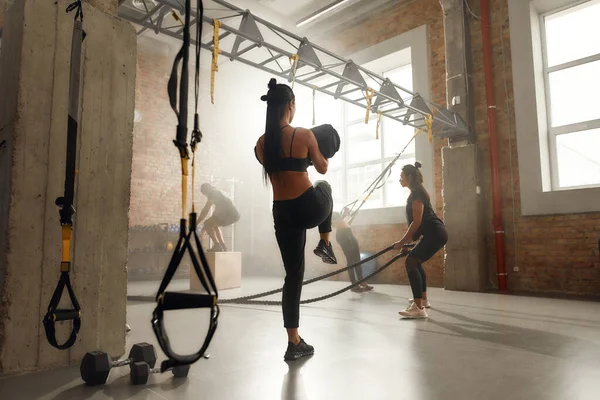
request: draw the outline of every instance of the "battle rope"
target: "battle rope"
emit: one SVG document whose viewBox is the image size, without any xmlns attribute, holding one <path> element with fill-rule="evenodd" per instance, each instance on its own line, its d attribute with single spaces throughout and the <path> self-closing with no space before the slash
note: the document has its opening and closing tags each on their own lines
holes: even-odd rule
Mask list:
<svg viewBox="0 0 600 400">
<path fill-rule="evenodd" d="M 59 212 L 62 235 L 62 254 L 60 270 L 61 274 L 57 285 L 49 303 L 47 312 L 43 320 L 47 341 L 55 348 L 62 350 L 72 347 L 75 342 L 81 326 L 81 313 L 79 304 L 70 282 L 71 258 L 71 243 L 72 239 L 74 207 L 74 196 L 76 169 L 77 140 L 79 112 L 79 96 L 81 57 L 82 53 L 81 49 L 85 34 L 82 27 L 83 14 L 81 1 L 79 0 L 67 6 L 66 12 L 77 10 L 74 19 L 70 65 L 69 94 L 69 104 L 67 134 L 66 166 L 64 190 L 63 196 L 56 199 L 55 204 L 60 208 Z M 55 323 L 59 321 L 68 321 L 73 320 L 72 332 L 64 344 L 58 344 L 56 337 Z M 68 309 L 58 309 L 59 303 L 66 286 L 72 307 Z"/>
<path fill-rule="evenodd" d="M 419 133 L 424 132 L 423 128 L 416 128 L 415 133 L 398 155 L 395 157 L 361 195 L 361 197 L 346 205 L 342 209 L 341 213 L 343 217 L 350 217 L 347 224 L 351 224 L 359 211 L 374 191 L 384 186 L 386 181 L 390 175 L 393 166 L 406 150 L 412 141 L 416 138 Z M 430 113 L 425 116 L 425 122 L 430 142 L 432 141 L 433 133 L 433 117 Z M 361 201 L 357 208 L 355 209 L 356 204 Z"/>
<path fill-rule="evenodd" d="M 192 364 L 204 355 L 216 331 L 219 313 L 217 289 L 197 233 L 197 221 L 194 204 L 192 204 L 192 211 L 189 216 L 189 229 L 187 231 L 186 210 L 188 163 L 189 157 L 187 142 L 188 93 L 189 76 L 188 72 L 190 37 L 191 0 L 186 0 L 183 44 L 174 61 L 171 75 L 168 84 L 168 92 L 171 106 L 178 118 L 177 134 L 173 144 L 178 148 L 182 167 L 182 217 L 180 221 L 180 236 L 156 296 L 156 305 L 151 322 L 153 330 L 161 348 L 169 358 L 161 363 L 161 373 L 179 366 Z M 188 309 L 194 308 L 210 308 L 209 327 L 204 341 L 199 351 L 189 355 L 177 355 L 171 347 L 164 325 L 164 311 Z M 180 264 L 187 250 L 195 272 L 207 294 L 195 294 L 165 291 Z M 194 129 L 192 133 L 191 148 L 193 153 L 192 168 L 192 180 L 195 176 L 195 150 L 202 137 L 199 127 L 198 107 L 199 97 L 200 39 L 196 42 L 195 87 L 195 104 Z M 202 1 L 198 0 L 196 22 L 197 39 L 202 37 L 202 23 L 204 11 Z M 179 94 L 179 108 L 177 108 L 178 65 L 182 60 Z M 197 256 L 192 244 L 197 247 Z"/>
<path fill-rule="evenodd" d="M 210 90 L 211 100 L 211 104 L 214 104 L 214 97 L 215 77 L 215 73 L 218 72 L 218 56 L 221 52 L 221 49 L 219 47 L 219 30 L 221 26 L 221 22 L 213 18 L 213 50 L 212 54 L 211 77 L 211 86 Z"/>
<path fill-rule="evenodd" d="M 318 297 L 300 301 L 300 304 L 308 304 L 328 299 L 336 296 L 361 284 L 376 275 L 380 273 L 391 265 L 400 258 L 408 255 L 408 250 L 417 244 L 409 244 L 404 246 L 403 250 L 389 261 L 362 279 L 337 291 Z M 282 301 L 254 300 L 257 298 L 264 297 L 282 292 L 283 289 L 276 289 L 267 292 L 231 299 L 223 299 L 219 300 L 219 304 L 241 304 L 264 305 L 273 306 L 282 304 Z M 394 246 L 390 246 L 377 253 L 359 262 L 323 275 L 303 282 L 303 286 L 322 280 L 357 267 L 378 257 L 392 250 Z"/>
</svg>

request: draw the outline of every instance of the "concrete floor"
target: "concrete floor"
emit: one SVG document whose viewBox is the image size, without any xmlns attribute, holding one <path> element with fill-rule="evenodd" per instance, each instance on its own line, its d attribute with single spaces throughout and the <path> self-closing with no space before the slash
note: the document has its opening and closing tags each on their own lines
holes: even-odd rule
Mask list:
<svg viewBox="0 0 600 400">
<path fill-rule="evenodd" d="M 309 343 L 315 345 L 315 356 L 304 361 L 287 364 L 282 360 L 286 345 L 280 309 L 275 307 L 223 306 L 218 330 L 210 348 L 211 359 L 194 363 L 187 379 L 176 380 L 168 373 L 151 377 L 147 386 L 130 386 L 127 367 L 113 371 L 107 386 L 92 388 L 84 387 L 79 377 L 78 367 L 11 377 L 0 379 L 0 399 L 177 399 L 246 400 L 293 399 L 297 400 L 378 399 L 529 399 L 600 399 L 600 304 L 592 302 L 453 292 L 436 289 L 429 290 L 432 307 L 429 320 L 401 320 L 396 313 L 406 305 L 411 292 L 407 286 L 377 285 L 374 292 L 365 294 L 344 293 L 336 298 L 302 308 L 301 333 Z M 167 321 L 176 351 L 181 353 L 199 348 L 205 332 L 202 312 L 188 311 L 169 312 Z M 127 337 L 128 346 L 139 341 L 157 343 L 149 325 L 153 304 L 130 300 L 128 307 L 128 319 L 133 329 Z M 244 279 L 243 290 L 221 291 L 221 298 L 227 298 L 277 287 L 281 280 L 256 280 Z M 304 298 L 322 294 L 342 287 L 342 282 L 321 282 L 305 287 Z M 133 296 L 151 295 L 159 284 L 151 282 L 131 284 L 128 292 Z M 174 285 L 185 289 L 186 282 L 178 281 Z M 158 346 L 159 361 L 165 357 Z"/>
</svg>

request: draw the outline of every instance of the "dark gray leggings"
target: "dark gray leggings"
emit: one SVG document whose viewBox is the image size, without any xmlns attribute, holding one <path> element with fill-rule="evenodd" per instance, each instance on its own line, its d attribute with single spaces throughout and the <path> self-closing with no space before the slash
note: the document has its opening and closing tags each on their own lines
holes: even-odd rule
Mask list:
<svg viewBox="0 0 600 400">
<path fill-rule="evenodd" d="M 318 226 L 320 234 L 331 232 L 331 223 L 333 204 L 330 185 L 324 181 L 318 181 L 304 193 L 296 199 L 273 202 L 273 213 L 276 237 L 280 250 L 286 273 L 282 296 L 282 309 L 285 328 L 299 328 L 299 316 L 300 302 L 305 266 L 305 258 L 306 230 Z"/>
<path fill-rule="evenodd" d="M 436 224 L 424 234 L 419 243 L 412 249 L 407 258 L 405 264 L 414 299 L 422 298 L 422 293 L 427 291 L 425 272 L 421 264 L 427 261 L 441 249 L 444 247 L 448 240 L 448 236 L 444 225 L 440 224 Z"/>
</svg>

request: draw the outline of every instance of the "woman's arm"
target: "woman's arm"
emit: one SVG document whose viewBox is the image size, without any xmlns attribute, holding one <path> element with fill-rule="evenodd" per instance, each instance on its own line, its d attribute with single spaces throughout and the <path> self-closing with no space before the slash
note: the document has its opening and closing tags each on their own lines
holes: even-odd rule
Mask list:
<svg viewBox="0 0 600 400">
<path fill-rule="evenodd" d="M 198 219 L 198 223 L 201 223 L 204 219 L 210 210 L 213 204 L 212 200 L 209 199 L 202 210 Z"/>
<path fill-rule="evenodd" d="M 311 130 L 306 130 L 308 134 L 307 144 L 309 156 L 317 171 L 321 174 L 326 174 L 328 167 L 328 161 L 322 154 L 319 148 L 318 143 L 314 134 Z"/>
<path fill-rule="evenodd" d="M 418 230 L 421 225 L 424 209 L 423 203 L 419 200 L 413 200 L 412 203 L 413 217 L 413 221 L 410 225 L 407 231 L 404 235 L 400 241 L 394 243 L 394 248 L 399 250 L 407 243 L 411 240 L 413 236 Z"/>
</svg>

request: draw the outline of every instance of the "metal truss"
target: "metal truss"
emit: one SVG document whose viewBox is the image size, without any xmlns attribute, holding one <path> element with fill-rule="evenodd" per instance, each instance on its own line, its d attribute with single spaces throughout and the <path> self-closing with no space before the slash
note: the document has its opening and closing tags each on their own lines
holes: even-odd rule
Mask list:
<svg viewBox="0 0 600 400">
<path fill-rule="evenodd" d="M 466 138 L 469 134 L 468 126 L 459 115 L 424 99 L 423 97 L 396 84 L 389 79 L 368 70 L 353 62 L 312 43 L 305 37 L 298 36 L 254 15 L 248 10 L 244 10 L 222 0 L 212 0 L 219 8 L 206 8 L 202 23 L 210 25 L 212 29 L 204 29 L 204 37 L 199 39 L 203 48 L 212 52 L 214 48 L 213 33 L 215 21 L 220 21 L 218 46 L 221 55 L 267 72 L 272 75 L 303 85 L 317 91 L 366 109 L 370 107 L 373 116 L 377 113 L 415 128 L 426 130 L 426 116 L 432 115 L 434 135 L 438 138 Z M 180 15 L 184 12 L 184 0 L 136 0 L 138 7 L 143 4 L 143 10 L 129 6 L 124 1 L 118 10 L 121 17 L 139 26 L 138 35 L 148 30 L 182 40 L 183 28 Z M 194 9 L 191 16 L 191 25 L 198 23 Z M 192 37 L 192 44 L 196 44 L 197 38 Z"/>
</svg>

